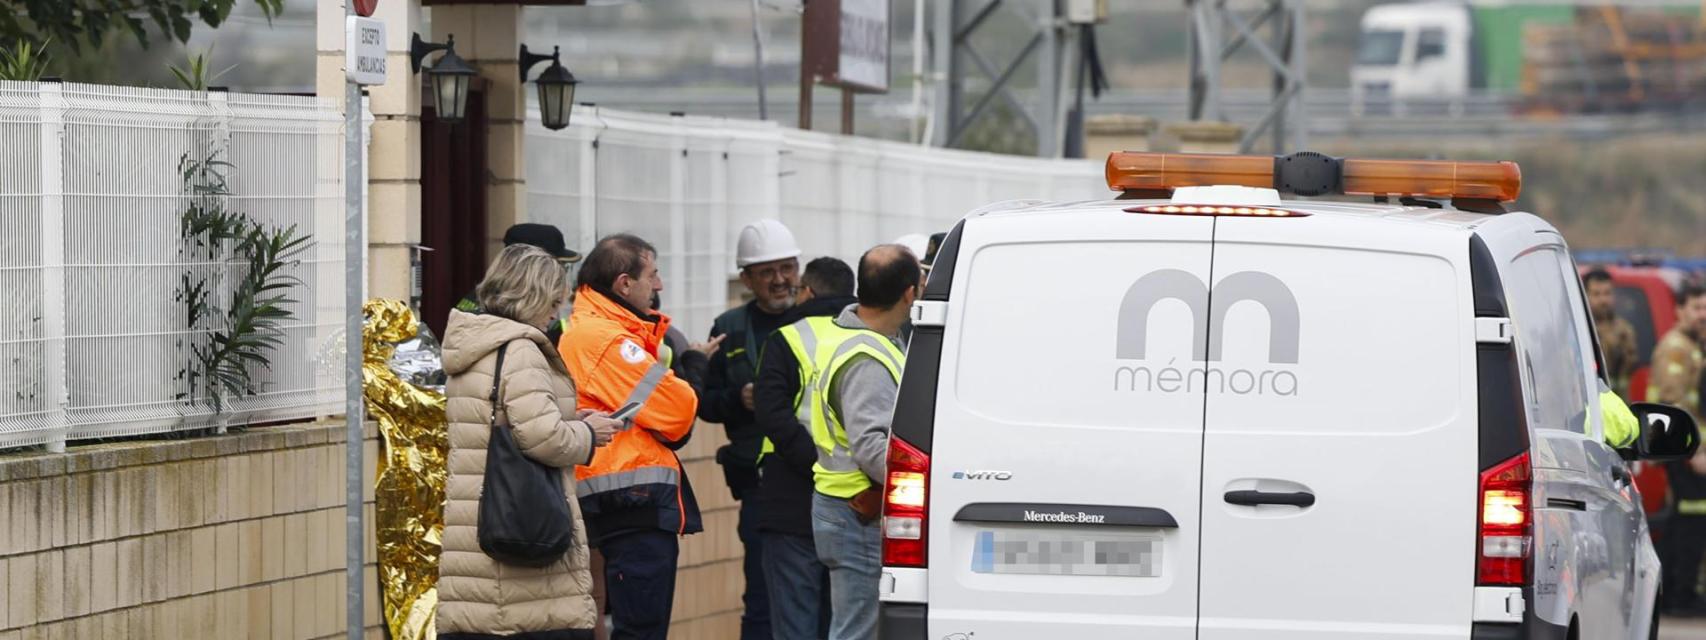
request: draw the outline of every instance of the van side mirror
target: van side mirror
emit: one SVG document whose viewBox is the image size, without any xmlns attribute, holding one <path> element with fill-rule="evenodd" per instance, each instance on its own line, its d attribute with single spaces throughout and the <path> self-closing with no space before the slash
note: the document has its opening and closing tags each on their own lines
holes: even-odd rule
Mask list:
<svg viewBox="0 0 1706 640">
<path fill-rule="evenodd" d="M 1641 459 L 1658 462 L 1665 462 L 1686 460 L 1693 456 L 1700 445 L 1700 437 L 1696 423 L 1687 411 L 1671 406 L 1653 403 L 1634 403 L 1629 406 L 1641 424 L 1641 432 L 1636 444 L 1637 451 Z"/>
</svg>

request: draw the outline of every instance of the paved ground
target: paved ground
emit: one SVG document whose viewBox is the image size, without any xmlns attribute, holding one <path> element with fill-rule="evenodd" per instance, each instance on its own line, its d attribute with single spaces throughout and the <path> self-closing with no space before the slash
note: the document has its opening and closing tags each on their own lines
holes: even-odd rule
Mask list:
<svg viewBox="0 0 1706 640">
<path fill-rule="evenodd" d="M 1706 640 L 1706 619 L 1697 618 L 1693 619 L 1666 618 L 1660 623 L 1660 640 Z"/>
</svg>

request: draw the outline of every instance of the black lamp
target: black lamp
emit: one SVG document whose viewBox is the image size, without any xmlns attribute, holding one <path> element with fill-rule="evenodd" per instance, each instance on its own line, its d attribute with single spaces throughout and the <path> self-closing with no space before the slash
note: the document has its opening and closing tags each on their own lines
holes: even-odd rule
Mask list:
<svg viewBox="0 0 1706 640">
<path fill-rule="evenodd" d="M 576 86 L 579 81 L 560 62 L 560 47 L 554 47 L 553 54 L 548 56 L 529 52 L 527 46 L 522 44 L 519 55 L 521 79 L 524 84 L 531 68 L 537 64 L 548 60 L 553 63 L 535 81 L 538 90 L 542 124 L 549 130 L 560 130 L 568 127 Z"/>
<path fill-rule="evenodd" d="M 433 67 L 427 70 L 433 86 L 434 105 L 438 119 L 448 123 L 459 123 L 465 116 L 470 82 L 478 72 L 465 62 L 454 50 L 454 35 L 448 35 L 446 43 L 440 44 L 423 41 L 415 32 L 411 45 L 411 64 L 414 71 L 419 74 L 425 58 L 433 52 L 442 51 L 446 52 Z"/>
</svg>

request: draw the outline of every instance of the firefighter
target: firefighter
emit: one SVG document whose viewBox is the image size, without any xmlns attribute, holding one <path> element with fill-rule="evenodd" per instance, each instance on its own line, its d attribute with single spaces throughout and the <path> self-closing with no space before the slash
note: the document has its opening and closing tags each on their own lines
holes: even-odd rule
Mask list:
<svg viewBox="0 0 1706 640">
<path fill-rule="evenodd" d="M 1702 555 L 1706 548 L 1706 453 L 1699 453 L 1691 460 L 1671 463 L 1667 469 L 1675 514 L 1667 524 L 1660 550 L 1664 573 L 1665 612 L 1673 615 L 1706 616 L 1706 602 L 1699 592 Z M 1706 341 L 1706 288 L 1688 284 L 1679 295 L 1678 323 L 1656 347 L 1651 363 L 1652 380 L 1648 395 L 1653 401 L 1673 405 L 1688 411 L 1700 423 L 1701 378 L 1706 359 L 1702 349 Z"/>
<path fill-rule="evenodd" d="M 1591 314 L 1597 329 L 1606 367 L 1605 376 L 1614 392 L 1623 397 L 1628 398 L 1630 378 L 1638 364 L 1635 328 L 1615 312 L 1615 287 L 1611 275 L 1602 268 L 1594 268 L 1583 277 Z"/>
</svg>

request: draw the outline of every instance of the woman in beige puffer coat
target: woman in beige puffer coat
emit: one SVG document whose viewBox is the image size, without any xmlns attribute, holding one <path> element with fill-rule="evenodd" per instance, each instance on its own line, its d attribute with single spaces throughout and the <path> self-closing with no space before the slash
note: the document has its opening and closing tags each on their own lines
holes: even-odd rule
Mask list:
<svg viewBox="0 0 1706 640">
<path fill-rule="evenodd" d="M 442 554 L 439 567 L 437 629 L 442 640 L 576 640 L 591 639 L 596 620 L 586 536 L 576 496 L 574 466 L 589 462 L 596 448 L 608 442 L 619 422 L 596 413 L 576 411 L 576 389 L 562 360 L 540 329 L 557 316 L 569 293 L 564 268 L 546 252 L 526 245 L 511 245 L 500 254 L 477 289 L 484 313 L 451 312 L 444 342 L 443 363 L 450 377 L 446 388 L 450 446 Z M 506 350 L 501 378 L 499 422 L 507 421 L 524 456 L 561 470 L 567 500 L 574 518 L 574 544 L 559 561 L 541 569 L 507 565 L 495 561 L 480 550 L 477 526 L 492 411 L 490 397 L 500 347 Z"/>
</svg>

